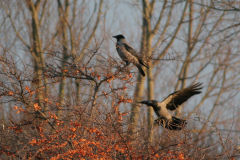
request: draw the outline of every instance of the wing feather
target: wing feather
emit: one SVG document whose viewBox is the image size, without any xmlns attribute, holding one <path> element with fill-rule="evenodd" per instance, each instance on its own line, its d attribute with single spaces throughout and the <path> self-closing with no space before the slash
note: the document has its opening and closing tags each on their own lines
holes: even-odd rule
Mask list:
<svg viewBox="0 0 240 160">
<path fill-rule="evenodd" d="M 131 46 L 125 43 L 123 43 L 124 46 L 127 51 L 133 55 L 138 59 L 139 63 L 147 68 L 149 68 L 148 64 L 142 60 L 142 59 Z"/>
<path fill-rule="evenodd" d="M 173 110 L 174 110 L 179 107 L 179 106 L 185 102 L 191 97 L 197 94 L 200 94 L 201 92 L 202 87 L 199 87 L 203 84 L 201 83 L 197 83 L 193 85 L 183 89 L 175 92 L 169 95 L 163 102 L 167 103 L 166 104 L 166 108 L 172 111 Z"/>
</svg>

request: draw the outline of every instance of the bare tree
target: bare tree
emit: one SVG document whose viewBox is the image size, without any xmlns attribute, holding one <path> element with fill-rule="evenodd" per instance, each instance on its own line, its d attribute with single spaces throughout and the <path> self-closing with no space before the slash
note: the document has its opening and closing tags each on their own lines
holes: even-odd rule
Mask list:
<svg viewBox="0 0 240 160">
<path fill-rule="evenodd" d="M 214 99 L 216 95 L 212 95 L 211 92 L 215 92 L 221 86 L 225 85 L 221 82 L 219 78 L 216 82 L 216 76 L 220 78 L 219 75 L 226 75 L 226 68 L 218 68 L 224 62 L 229 61 L 227 66 L 232 66 L 238 50 L 237 48 L 224 52 L 223 51 L 236 45 L 236 39 L 239 35 L 239 30 L 238 28 L 239 22 L 234 20 L 237 16 L 237 2 L 223 2 L 209 3 L 189 1 L 180 2 L 170 1 L 158 2 L 154 1 L 142 1 L 142 3 L 133 2 L 132 5 L 137 7 L 142 15 L 142 28 L 141 51 L 142 55 L 146 54 L 150 59 L 150 66 L 157 69 L 149 70 L 153 76 L 148 77 L 148 99 L 153 99 L 153 92 L 156 98 L 158 94 L 163 98 L 172 92 L 186 87 L 189 85 L 198 81 L 203 81 L 208 89 L 202 96 L 201 100 L 194 108 L 189 111 L 188 119 L 201 108 L 203 104 L 208 103 L 210 99 Z M 139 75 L 134 96 L 134 101 L 138 101 L 142 99 L 144 92 L 145 79 Z M 139 107 L 134 104 L 132 106 L 132 115 L 131 119 L 132 123 L 132 132 L 137 132 L 136 128 L 139 122 Z M 168 62 L 163 62 L 159 63 L 159 60 L 171 52 L 176 59 L 166 68 L 162 74 L 159 69 Z M 149 132 L 152 133 L 152 111 L 148 110 L 148 119 Z M 225 93 L 221 90 L 218 94 L 217 104 L 221 95 L 228 94 L 230 99 L 234 98 L 227 89 Z M 166 90 L 164 88 L 169 85 L 175 85 L 174 90 Z M 183 113 L 184 108 L 180 108 L 176 114 L 178 116 Z M 161 79 L 160 83 L 152 83 L 155 79 Z M 207 119 L 210 120 L 213 115 L 213 110 Z M 150 87 L 152 86 L 158 86 L 162 89 L 159 93 L 158 87 Z M 153 135 L 149 134 L 149 140 L 151 141 Z M 159 6 L 162 7 L 159 13 Z M 212 110 L 217 107 L 215 104 Z M 141 4 L 143 9 L 139 9 Z M 227 18 L 230 14 L 232 18 Z M 236 95 L 233 89 L 233 95 Z M 157 9 L 153 8 L 157 5 Z M 232 21 L 231 25 L 228 21 Z M 154 92 L 151 88 L 155 88 Z M 237 85 L 236 81 L 233 82 Z M 228 85 L 229 87 L 234 85 Z"/>
<path fill-rule="evenodd" d="M 142 22 L 142 33 L 141 48 L 141 52 L 145 54 L 148 57 L 152 57 L 154 53 L 163 39 L 163 36 L 159 37 L 158 35 L 163 35 L 166 33 L 167 29 L 169 26 L 172 14 L 173 6 L 174 8 L 175 2 L 172 2 L 170 9 L 169 9 L 167 21 L 164 25 L 164 29 L 162 33 L 158 33 L 162 19 L 163 19 L 164 13 L 168 3 L 166 0 L 162 5 L 162 9 L 159 15 L 157 15 L 157 20 L 153 26 L 152 25 L 152 24 L 154 20 L 154 9 L 156 1 L 154 1 L 154 0 L 150 2 L 147 0 L 143 0 L 142 3 L 142 8 L 143 8 L 141 12 L 143 21 Z M 149 100 L 154 99 L 154 82 L 153 67 L 159 63 L 155 62 L 154 62 L 150 59 L 149 63 L 148 78 L 148 98 Z M 184 18 L 186 9 L 188 3 L 186 2 L 184 10 L 183 10 L 181 18 L 173 36 L 169 43 L 161 53 L 157 54 L 157 59 L 161 59 L 167 53 L 169 48 L 173 44 L 174 38 L 177 34 L 180 28 L 181 28 L 182 20 Z M 140 99 L 142 99 L 144 88 L 145 79 L 139 75 L 134 97 L 134 101 L 140 101 Z M 149 141 L 152 142 L 153 140 L 153 112 L 152 108 L 148 108 L 148 119 L 149 137 Z M 139 108 L 135 105 L 133 105 L 132 108 L 132 116 L 131 121 L 133 122 L 132 131 L 132 132 L 136 132 L 135 126 L 138 124 L 139 112 L 138 113 Z M 155 43 L 156 44 L 153 44 L 153 40 L 154 36 L 158 36 L 158 38 Z"/>
<path fill-rule="evenodd" d="M 116 4 L 104 1 L 32 1 L 3 1 L 0 7 L 2 23 L 0 27 L 0 88 L 0 145 L 0 157 L 6 159 L 10 158 L 31 159 L 79 159 L 83 158 L 127 159 L 188 159 L 230 159 L 239 157 L 239 141 L 239 110 L 237 105 L 239 101 L 239 60 L 239 13 L 237 1 L 211 1 L 207 2 L 187 1 L 149 1 L 145 0 L 132 2 L 120 1 Z M 147 79 L 140 75 L 136 76 L 133 71 L 135 67 L 124 65 L 121 60 L 115 57 L 115 46 L 110 38 L 112 26 L 108 26 L 109 21 L 104 19 L 113 6 L 117 9 L 117 5 L 122 2 L 126 5 L 130 5 L 136 15 L 137 21 L 141 20 L 137 33 L 142 31 L 140 40 L 133 38 L 135 42 L 140 44 L 140 53 L 149 63 L 150 67 Z M 187 120 L 188 124 L 183 130 L 176 132 L 165 129 L 160 126 L 153 128 L 153 121 L 155 116 L 149 108 L 137 106 L 134 102 L 149 99 L 163 100 L 170 93 L 197 82 L 203 82 L 203 89 L 201 94 L 190 99 L 176 114 Z M 176 60 L 162 61 L 170 55 Z M 115 14 L 113 23 L 123 14 Z M 127 34 L 130 26 L 123 28 Z M 41 95 L 40 99 L 36 99 L 37 93 Z M 118 27 L 125 26 L 123 21 Z M 38 65 L 39 73 L 35 72 Z M 127 121 L 130 116 L 131 122 Z"/>
</svg>

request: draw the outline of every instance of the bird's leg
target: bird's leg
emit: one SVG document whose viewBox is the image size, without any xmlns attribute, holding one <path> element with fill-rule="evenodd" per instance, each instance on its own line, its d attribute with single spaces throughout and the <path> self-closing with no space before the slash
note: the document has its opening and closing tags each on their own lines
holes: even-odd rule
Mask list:
<svg viewBox="0 0 240 160">
<path fill-rule="evenodd" d="M 129 62 L 124 60 L 124 62 L 127 64 L 124 65 L 123 63 L 124 66 L 123 67 L 119 66 L 120 68 L 119 69 L 121 72 L 125 70 L 125 69 L 130 63 Z"/>
<path fill-rule="evenodd" d="M 160 117 L 154 121 L 159 125 L 163 125 L 161 126 L 165 128 L 166 126 L 166 122 L 165 118 L 161 117 Z"/>
<path fill-rule="evenodd" d="M 166 128 L 166 123 L 165 119 L 161 119 L 163 127 Z"/>
<path fill-rule="evenodd" d="M 124 65 L 123 69 L 128 68 L 126 67 L 130 64 L 129 61 L 125 61 L 126 64 Z"/>
</svg>

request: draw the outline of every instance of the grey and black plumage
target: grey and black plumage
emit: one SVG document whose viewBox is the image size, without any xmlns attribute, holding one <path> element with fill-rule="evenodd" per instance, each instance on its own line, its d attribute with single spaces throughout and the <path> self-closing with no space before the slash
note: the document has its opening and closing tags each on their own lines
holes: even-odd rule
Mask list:
<svg viewBox="0 0 240 160">
<path fill-rule="evenodd" d="M 146 101 L 136 102 L 138 103 L 147 104 L 145 105 L 152 106 L 157 116 L 159 117 L 155 122 L 164 127 L 171 130 L 181 130 L 187 123 L 187 121 L 182 119 L 177 118 L 171 115 L 169 111 L 167 110 L 171 110 L 172 111 L 176 109 L 185 102 L 191 97 L 197 94 L 200 94 L 201 92 L 202 87 L 199 87 L 203 84 L 201 83 L 197 83 L 193 85 L 175 92 L 171 94 L 161 102 L 159 102 L 155 100 Z"/>
<path fill-rule="evenodd" d="M 116 48 L 117 51 L 122 60 L 125 61 L 126 65 L 130 64 L 128 63 L 133 63 L 138 69 L 143 77 L 145 74 L 141 66 L 142 65 L 148 68 L 148 64 L 145 62 L 144 61 L 141 56 L 139 56 L 136 52 L 127 42 L 124 36 L 120 34 L 112 37 L 117 39 Z"/>
</svg>

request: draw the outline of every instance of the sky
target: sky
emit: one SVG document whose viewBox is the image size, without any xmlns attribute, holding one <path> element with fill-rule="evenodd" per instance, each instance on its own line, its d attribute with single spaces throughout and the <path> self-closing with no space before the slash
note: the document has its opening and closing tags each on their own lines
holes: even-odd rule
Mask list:
<svg viewBox="0 0 240 160">
<path fill-rule="evenodd" d="M 117 54 L 114 43 L 116 40 L 111 38 L 113 35 L 122 34 L 126 37 L 127 41 L 138 51 L 140 47 L 141 35 L 141 24 L 142 19 L 140 10 L 134 2 L 130 0 L 107 0 L 107 6 L 104 6 L 104 8 L 108 8 L 106 15 L 105 23 L 104 20 L 104 16 L 102 16 L 100 27 L 97 32 L 97 35 L 102 35 L 102 28 L 105 28 L 105 32 L 108 37 L 105 38 L 110 40 L 108 47 L 110 51 L 111 55 L 119 59 L 120 59 Z M 164 86 L 159 83 L 166 82 L 167 77 L 171 85 L 171 79 L 170 74 L 163 77 L 158 77 L 155 91 L 156 95 L 161 95 L 154 98 L 161 101 L 164 97 L 173 92 L 174 86 Z M 188 30 L 184 28 L 183 29 L 178 36 L 175 42 L 174 47 L 178 50 L 176 51 L 181 53 L 180 60 L 181 60 L 185 53 L 186 49 L 186 44 L 184 44 L 185 32 Z M 166 69 L 171 68 L 169 69 L 174 69 L 174 62 L 160 62 L 164 64 L 164 70 L 167 74 Z M 176 21 L 172 21 L 172 25 L 176 27 L 179 16 L 177 12 L 174 12 L 174 17 Z M 93 13 L 92 12 L 95 6 L 95 0 L 90 0 L 90 9 L 89 13 Z M 158 2 L 156 6 L 155 5 L 156 10 L 155 15 L 159 15 L 160 11 L 161 3 Z M 25 54 L 20 54 L 24 51 L 20 50 L 23 49 L 21 43 L 21 47 L 16 47 L 18 51 L 19 56 L 25 56 Z M 210 65 L 204 72 L 204 74 L 210 73 L 212 69 Z M 174 31 L 169 28 L 167 34 L 169 35 Z M 208 112 L 212 109 L 206 106 L 206 110 L 204 110 Z M 196 102 L 195 99 L 199 99 L 197 96 L 192 102 Z M 181 8 L 180 4 L 176 10 Z M 163 48 L 162 46 L 159 49 L 160 52 Z M 212 15 L 213 19 L 217 15 Z M 165 94 L 161 94 L 163 90 Z M 204 84 L 205 87 L 209 84 Z M 155 68 L 158 69 L 163 69 L 163 68 Z M 211 48 L 210 44 L 208 48 Z M 209 103 L 213 103 L 213 101 Z M 194 103 L 191 105 L 195 105 Z M 187 81 L 190 82 L 191 80 Z M 176 73 L 177 76 L 177 70 Z M 161 26 L 160 29 L 161 31 Z M 200 57 L 203 58 L 205 57 Z M 170 71 L 173 72 L 175 71 Z M 128 92 L 131 93 L 133 92 Z"/>
</svg>

